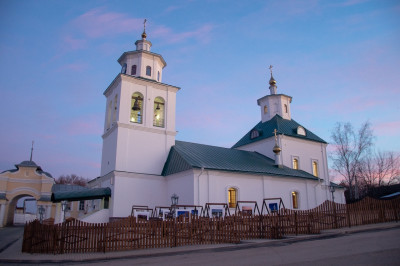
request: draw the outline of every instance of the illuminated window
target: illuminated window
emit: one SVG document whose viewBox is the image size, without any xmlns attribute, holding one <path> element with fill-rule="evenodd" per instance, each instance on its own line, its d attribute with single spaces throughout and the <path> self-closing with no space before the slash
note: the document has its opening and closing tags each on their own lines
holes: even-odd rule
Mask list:
<svg viewBox="0 0 400 266">
<path fill-rule="evenodd" d="M 315 161 L 313 161 L 312 165 L 313 175 L 317 177 L 318 177 L 318 163 Z"/>
<path fill-rule="evenodd" d="M 231 187 L 231 188 L 228 189 L 228 200 L 229 208 L 235 208 L 237 203 L 237 189 Z"/>
<path fill-rule="evenodd" d="M 291 192 L 292 201 L 292 205 L 293 209 L 298 209 L 298 192 L 294 191 Z"/>
<path fill-rule="evenodd" d="M 264 109 L 264 113 L 265 115 L 268 111 L 268 108 L 265 104 Z"/>
<path fill-rule="evenodd" d="M 137 66 L 136 65 L 132 65 L 131 70 L 131 75 L 136 75 Z"/>
<path fill-rule="evenodd" d="M 146 68 L 146 74 L 147 76 L 151 76 L 151 68 L 152 67 L 148 66 Z"/>
<path fill-rule="evenodd" d="M 164 121 L 165 107 L 165 103 L 164 99 L 160 97 L 156 97 L 154 103 L 154 113 L 153 126 L 160 127 L 164 127 Z"/>
<path fill-rule="evenodd" d="M 293 169 L 299 169 L 298 160 L 299 159 L 295 158 L 293 160 Z"/>
<path fill-rule="evenodd" d="M 143 114 L 143 99 L 144 99 L 142 94 L 138 92 L 136 92 L 132 95 L 131 102 L 131 108 L 130 112 L 131 112 L 130 118 L 130 122 L 142 124 Z"/>
</svg>

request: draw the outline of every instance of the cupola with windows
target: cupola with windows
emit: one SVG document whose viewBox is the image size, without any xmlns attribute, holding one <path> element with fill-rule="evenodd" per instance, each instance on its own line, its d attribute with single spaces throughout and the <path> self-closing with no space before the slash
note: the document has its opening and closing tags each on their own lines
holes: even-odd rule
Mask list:
<svg viewBox="0 0 400 266">
<path fill-rule="evenodd" d="M 272 74 L 272 66 L 269 67 L 271 74 L 271 76 L 269 81 L 269 85 L 270 95 L 267 95 L 257 100 L 257 102 L 261 109 L 261 115 L 263 123 L 273 118 L 276 114 L 280 115 L 283 119 L 291 120 L 290 106 L 291 100 L 292 102 L 292 97 L 284 94 L 277 94 L 277 83 Z"/>
<path fill-rule="evenodd" d="M 118 61 L 121 66 L 121 74 L 153 80 L 158 82 L 162 82 L 162 69 L 166 66 L 166 62 L 160 54 L 157 54 L 150 51 L 152 44 L 151 42 L 147 40 L 146 27 L 146 19 L 144 22 L 144 29 L 140 40 L 135 41 L 136 50 L 132 51 L 124 52 L 118 60 Z"/>
</svg>

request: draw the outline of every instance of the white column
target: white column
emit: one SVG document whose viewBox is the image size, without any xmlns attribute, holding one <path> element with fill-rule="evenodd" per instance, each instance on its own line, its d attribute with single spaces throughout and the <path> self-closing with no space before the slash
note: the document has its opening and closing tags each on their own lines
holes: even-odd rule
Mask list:
<svg viewBox="0 0 400 266">
<path fill-rule="evenodd" d="M 6 206 L 5 204 L 0 204 L 0 227 L 3 227 L 5 223 L 4 222 L 4 217 Z"/>
</svg>

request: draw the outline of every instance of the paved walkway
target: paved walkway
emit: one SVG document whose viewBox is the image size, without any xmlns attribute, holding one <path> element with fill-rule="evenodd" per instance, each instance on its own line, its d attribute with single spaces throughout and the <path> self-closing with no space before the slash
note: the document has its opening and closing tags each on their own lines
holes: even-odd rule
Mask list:
<svg viewBox="0 0 400 266">
<path fill-rule="evenodd" d="M 187 246 L 171 248 L 147 249 L 127 251 L 103 253 L 85 253 L 63 254 L 54 255 L 50 254 L 30 254 L 21 252 L 22 240 L 22 235 L 23 231 L 20 229 L 15 231 L 14 237 L 10 237 L 9 234 L 5 234 L 6 230 L 13 229 L 11 228 L 0 229 L 0 237 L 3 249 L 0 253 L 0 263 L 16 263 L 20 264 L 27 263 L 36 263 L 40 264 L 49 263 L 63 263 L 86 262 L 102 260 L 134 258 L 141 258 L 151 256 L 168 256 L 181 254 L 185 254 L 215 250 L 225 251 L 248 248 L 267 246 L 273 246 L 304 241 L 309 241 L 319 239 L 336 237 L 347 234 L 353 234 L 361 232 L 371 231 L 388 230 L 394 228 L 400 228 L 400 223 L 391 222 L 389 223 L 374 224 L 347 228 L 347 227 L 338 229 L 326 230 L 317 235 L 310 235 L 288 236 L 280 240 L 257 239 L 251 240 L 245 240 L 238 244 L 199 245 Z M 9 237 L 3 238 L 4 235 Z"/>
</svg>

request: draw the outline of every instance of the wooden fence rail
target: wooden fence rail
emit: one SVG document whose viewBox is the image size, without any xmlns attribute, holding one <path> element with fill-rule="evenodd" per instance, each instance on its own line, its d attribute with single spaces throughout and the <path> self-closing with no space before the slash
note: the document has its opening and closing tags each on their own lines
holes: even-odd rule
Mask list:
<svg viewBox="0 0 400 266">
<path fill-rule="evenodd" d="M 56 254 L 67 253 L 104 252 L 151 248 L 160 248 L 191 245 L 228 243 L 238 243 L 244 239 L 266 238 L 271 239 L 281 238 L 285 235 L 316 234 L 323 230 L 351 226 L 392 221 L 398 221 L 400 214 L 400 198 L 391 200 L 378 200 L 366 198 L 356 203 L 350 204 L 339 204 L 328 201 L 313 209 L 300 211 L 287 209 L 281 209 L 277 212 L 266 215 L 247 216 L 243 215 L 234 215 L 221 218 L 191 217 L 193 219 L 183 218 L 172 219 L 163 221 L 141 220 L 131 217 L 117 220 L 113 222 L 96 224 L 87 223 L 74 219 L 68 219 L 64 223 L 53 225 L 40 222 L 36 220 L 25 225 L 23 241 L 22 252 L 35 253 L 51 253 Z"/>
</svg>

